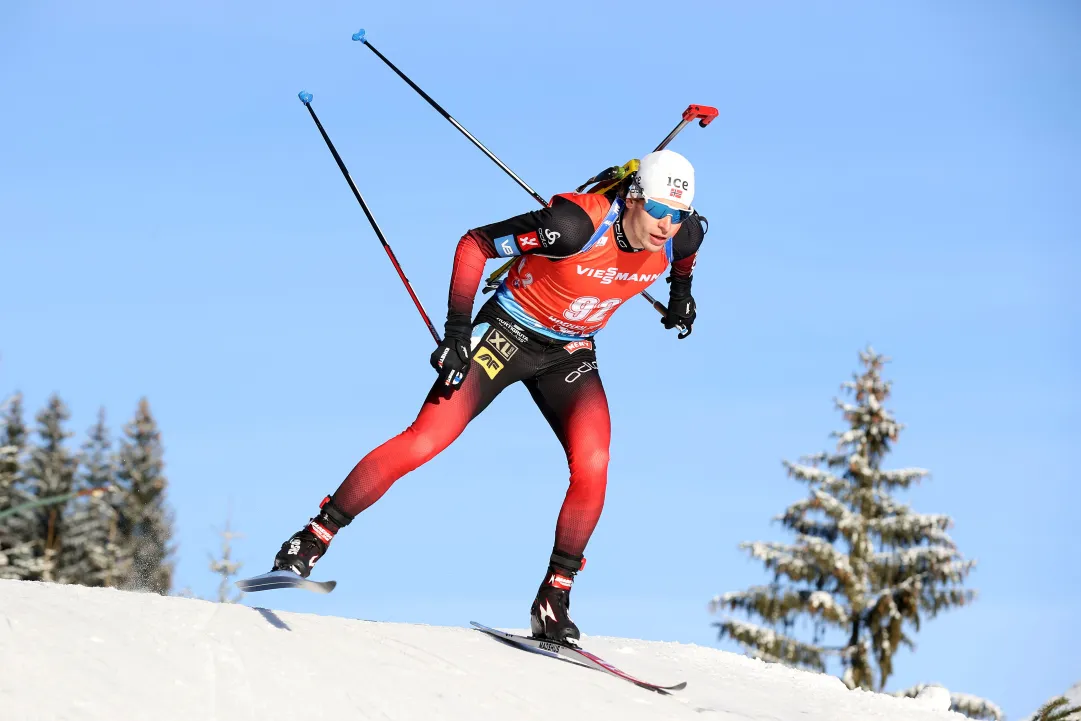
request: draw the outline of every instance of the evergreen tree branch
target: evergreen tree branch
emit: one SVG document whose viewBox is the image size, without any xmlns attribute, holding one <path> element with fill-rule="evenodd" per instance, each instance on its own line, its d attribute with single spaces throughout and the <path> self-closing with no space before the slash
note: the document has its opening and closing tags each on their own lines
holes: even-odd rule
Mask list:
<svg viewBox="0 0 1081 721">
<path fill-rule="evenodd" d="M 1005 715 L 999 706 L 986 699 L 969 694 L 957 693 L 951 693 L 951 711 L 957 712 L 974 719 L 984 719 L 988 721 L 1003 721 Z"/>
<path fill-rule="evenodd" d="M 788 461 L 782 461 L 789 475 L 796 480 L 803 481 L 835 495 L 839 495 L 850 488 L 850 482 L 830 472 L 815 465 L 795 464 Z M 826 458 L 825 453 L 819 456 L 815 456 L 804 459 L 816 463 Z"/>
<path fill-rule="evenodd" d="M 784 526 L 800 534 L 822 539 L 832 544 L 841 534 L 849 538 L 859 527 L 861 522 L 859 516 L 851 512 L 846 505 L 833 496 L 817 489 L 812 490 L 811 497 L 793 503 L 786 510 L 785 514 L 774 519 L 781 521 Z M 807 516 L 816 511 L 822 512 L 831 521 L 823 522 Z"/>
<path fill-rule="evenodd" d="M 926 542 L 943 547 L 955 548 L 955 543 L 946 531 L 952 526 L 952 518 L 942 514 L 922 514 L 911 512 L 907 506 L 899 506 L 888 510 L 892 514 L 886 517 L 870 519 L 867 524 L 868 530 L 876 534 L 884 545 L 894 547 L 907 547 Z"/>
<path fill-rule="evenodd" d="M 755 586 L 746 591 L 722 594 L 710 600 L 710 609 L 715 612 L 725 609 L 742 611 L 750 615 L 758 615 L 770 624 L 775 626 L 791 622 L 793 616 L 804 614 L 816 616 L 827 622 L 840 626 L 847 624 L 849 619 L 848 609 L 841 604 L 837 603 L 831 593 L 823 591 L 784 589 L 767 586 Z"/>
<path fill-rule="evenodd" d="M 803 643 L 770 629 L 730 619 L 714 624 L 719 630 L 719 638 L 729 638 L 738 643 L 749 655 L 767 662 L 776 663 L 799 667 L 819 672 L 825 672 L 824 650 L 816 646 Z"/>
<path fill-rule="evenodd" d="M 1064 696 L 1060 696 L 1047 702 L 1038 709 L 1032 719 L 1032 721 L 1081 721 L 1081 705 L 1069 706 L 1069 700 Z"/>
<path fill-rule="evenodd" d="M 911 576 L 921 576 L 928 582 L 961 584 L 975 565 L 975 561 L 964 560 L 956 548 L 948 546 L 931 545 L 898 549 L 874 554 L 871 563 L 875 577 L 882 583 L 894 585 Z"/>
<path fill-rule="evenodd" d="M 799 535 L 809 536 L 822 539 L 832 544 L 840 537 L 840 532 L 835 522 L 829 521 L 820 521 L 815 519 L 803 517 L 797 513 L 793 513 L 791 507 L 785 515 L 777 516 L 773 519 L 781 522 L 785 527 Z"/>
</svg>

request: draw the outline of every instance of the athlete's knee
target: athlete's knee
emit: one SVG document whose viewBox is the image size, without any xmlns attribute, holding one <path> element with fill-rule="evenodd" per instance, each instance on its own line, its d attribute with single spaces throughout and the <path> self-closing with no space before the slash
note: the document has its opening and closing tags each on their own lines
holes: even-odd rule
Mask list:
<svg viewBox="0 0 1081 721">
<path fill-rule="evenodd" d="M 410 426 L 400 434 L 401 441 L 405 441 L 400 449 L 417 465 L 427 462 L 442 449 L 429 432 Z"/>
<path fill-rule="evenodd" d="M 609 450 L 606 445 L 593 447 L 586 450 L 578 450 L 573 453 L 570 460 L 571 484 L 583 484 L 600 489 L 602 493 L 607 481 L 607 471 L 609 463 Z"/>
<path fill-rule="evenodd" d="M 448 425 L 431 424 L 415 422 L 399 435 L 405 442 L 405 452 L 419 464 L 426 463 L 448 447 L 461 433 Z"/>
</svg>

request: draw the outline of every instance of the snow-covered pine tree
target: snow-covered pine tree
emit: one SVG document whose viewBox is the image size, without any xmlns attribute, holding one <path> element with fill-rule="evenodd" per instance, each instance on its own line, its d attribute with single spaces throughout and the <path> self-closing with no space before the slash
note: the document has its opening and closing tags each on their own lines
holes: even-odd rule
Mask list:
<svg viewBox="0 0 1081 721">
<path fill-rule="evenodd" d="M 119 540 L 124 554 L 132 559 L 131 566 L 118 584 L 121 588 L 156 592 L 162 594 L 168 593 L 172 584 L 173 563 L 171 559 L 172 515 L 166 504 L 167 481 L 164 472 L 163 452 L 159 430 L 150 410 L 149 404 L 144 397 L 140 402 L 134 418 L 125 428 L 117 459 L 118 464 L 117 479 L 123 501 L 119 509 Z"/>
<path fill-rule="evenodd" d="M 32 500 L 23 488 L 22 479 L 28 436 L 27 429 L 23 419 L 23 403 L 21 394 L 16 393 L 4 401 L 0 409 L 0 489 L 0 513 L 22 505 Z M 0 520 L 0 579 L 27 579 L 39 577 L 42 570 L 42 561 L 34 555 L 33 515 L 28 511 L 4 515 Z"/>
<path fill-rule="evenodd" d="M 99 587 L 112 586 L 129 571 L 131 560 L 118 540 L 119 509 L 123 498 L 115 487 L 116 459 L 111 450 L 111 438 L 106 422 L 105 408 L 100 408 L 96 423 L 89 429 L 87 438 L 79 454 L 80 470 L 76 478 L 75 490 L 86 494 L 72 502 L 70 515 L 66 522 L 67 532 L 63 540 L 60 582 Z"/>
<path fill-rule="evenodd" d="M 839 660 L 847 687 L 882 688 L 892 673 L 892 657 L 902 645 L 913 647 L 908 628 L 918 630 L 923 619 L 973 600 L 976 593 L 961 586 L 975 563 L 964 559 L 947 532 L 953 521 L 946 515 L 917 513 L 890 495 L 928 476 L 928 471 L 917 468 L 884 470 L 881 463 L 903 427 L 884 406 L 892 385 L 880 377 L 885 358 L 869 348 L 859 354 L 865 371 L 843 386 L 856 402 L 835 401 L 849 427 L 832 435 L 838 439 L 837 452 L 817 454 L 798 463 L 783 462 L 790 476 L 810 485 L 810 496 L 793 504 L 777 519 L 797 536 L 794 544 L 755 542 L 740 545 L 775 574 L 771 584 L 714 597 L 711 608 L 734 610 L 764 620 L 763 626 L 728 618 L 717 624 L 721 638 L 731 638 L 756 658 L 825 672 L 830 658 Z M 813 634 L 809 643 L 790 636 L 798 619 L 810 620 Z M 827 636 L 838 642 L 826 647 Z"/>
<path fill-rule="evenodd" d="M 74 434 L 65 429 L 64 424 L 71 418 L 67 407 L 57 395 L 53 395 L 36 417 L 39 444 L 31 446 L 24 476 L 28 492 L 38 501 L 71 494 L 78 462 L 65 441 Z M 32 531 L 36 556 L 42 560 L 41 574 L 29 580 L 56 581 L 62 572 L 60 566 L 60 552 L 66 529 L 66 523 L 70 501 L 66 500 L 38 507 L 32 510 L 34 520 Z"/>
<path fill-rule="evenodd" d="M 211 554 L 209 567 L 212 572 L 221 576 L 221 580 L 219 584 L 217 601 L 223 603 L 237 603 L 243 595 L 243 592 L 233 593 L 234 578 L 243 564 L 232 559 L 231 543 L 233 539 L 243 537 L 243 533 L 231 531 L 231 519 L 227 519 L 224 529 L 219 532 L 222 541 L 220 558 L 216 558 Z"/>
</svg>

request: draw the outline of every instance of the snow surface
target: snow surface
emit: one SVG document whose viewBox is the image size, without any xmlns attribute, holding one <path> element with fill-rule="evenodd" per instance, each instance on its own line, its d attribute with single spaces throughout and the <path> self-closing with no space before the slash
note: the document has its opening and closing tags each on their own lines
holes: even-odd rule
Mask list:
<svg viewBox="0 0 1081 721">
<path fill-rule="evenodd" d="M 590 720 L 700 719 L 757 720 L 959 721 L 965 717 L 943 710 L 938 698 L 908 699 L 846 689 L 836 677 L 803 672 L 696 645 L 586 636 L 582 645 L 630 673 L 657 683 L 689 682 L 686 690 L 664 697 L 598 671 L 511 648 L 470 628 L 384 623 L 284 612 L 183 598 L 21 581 L 0 581 L 0 720 L 21 721 L 278 721 L 308 719 Z M 270 604 L 280 591 L 258 597 Z"/>
</svg>

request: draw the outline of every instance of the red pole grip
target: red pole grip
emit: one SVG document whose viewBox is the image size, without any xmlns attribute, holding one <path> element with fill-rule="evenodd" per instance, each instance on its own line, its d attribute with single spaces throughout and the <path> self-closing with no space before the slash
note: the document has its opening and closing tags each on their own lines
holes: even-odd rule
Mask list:
<svg viewBox="0 0 1081 721">
<path fill-rule="evenodd" d="M 696 119 L 700 120 L 699 127 L 706 127 L 712 120 L 718 116 L 719 112 L 716 108 L 710 106 L 696 105 L 690 105 L 684 112 L 682 117 L 684 121 L 689 122 Z"/>
</svg>

